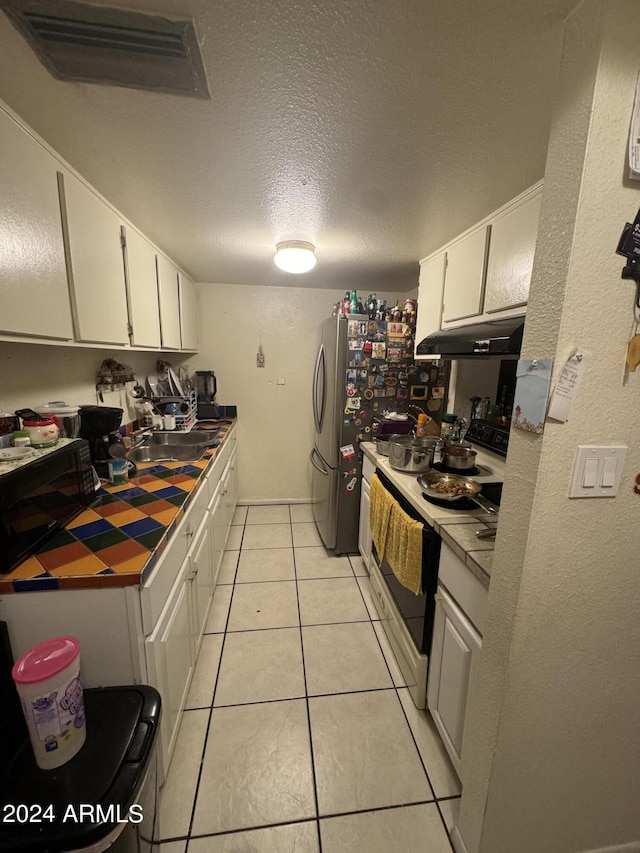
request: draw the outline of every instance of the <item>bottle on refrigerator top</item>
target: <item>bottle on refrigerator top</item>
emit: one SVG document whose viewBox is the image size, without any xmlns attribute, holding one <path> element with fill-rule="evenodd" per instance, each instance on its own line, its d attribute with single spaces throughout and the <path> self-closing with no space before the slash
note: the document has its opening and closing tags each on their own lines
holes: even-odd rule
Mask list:
<svg viewBox="0 0 640 853">
<path fill-rule="evenodd" d="M 344 298 L 343 303 L 343 314 L 347 315 L 348 314 L 350 313 L 350 296 L 349 291 L 347 291 Z"/>
<path fill-rule="evenodd" d="M 358 303 L 356 290 L 352 290 L 350 297 L 350 313 L 357 313 L 358 307 Z"/>
<path fill-rule="evenodd" d="M 441 437 L 446 442 L 452 439 L 457 419 L 457 415 L 448 413 L 442 415 Z"/>
</svg>

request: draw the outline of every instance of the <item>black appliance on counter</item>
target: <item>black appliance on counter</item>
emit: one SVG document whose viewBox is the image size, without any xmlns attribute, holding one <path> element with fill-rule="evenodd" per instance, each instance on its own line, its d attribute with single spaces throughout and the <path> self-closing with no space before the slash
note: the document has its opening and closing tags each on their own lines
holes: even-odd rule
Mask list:
<svg viewBox="0 0 640 853">
<path fill-rule="evenodd" d="M 99 477 L 108 479 L 108 462 L 114 458 L 109 449 L 114 444 L 123 445 L 123 439 L 118 431 L 121 424 L 124 412 L 121 408 L 93 405 L 80 407 L 80 436 L 88 441 L 92 463 Z M 123 447 L 117 455 L 121 457 L 125 455 Z"/>
<path fill-rule="evenodd" d="M 72 519 L 95 501 L 95 487 L 88 442 L 77 440 L 54 449 L 0 476 L 0 573 L 8 573 L 16 565 L 38 549 L 40 545 L 63 527 Z"/>
<path fill-rule="evenodd" d="M 219 416 L 219 408 L 216 403 L 217 386 L 217 382 L 214 371 L 210 370 L 204 370 L 200 371 L 196 371 L 197 401 L 197 418 L 201 420 L 212 419 L 217 419 Z"/>
<path fill-rule="evenodd" d="M 152 844 L 156 832 L 158 795 L 156 743 L 161 717 L 161 697 L 154 688 L 144 685 L 88 689 L 84 691 L 87 737 L 80 751 L 67 763 L 53 770 L 41 770 L 35 762 L 26 725 L 11 675 L 13 661 L 6 624 L 0 621 L 0 691 L 5 699 L 0 704 L 0 720 L 3 736 L 0 740 L 0 851 L 8 853 L 57 853 L 108 850 L 112 853 L 149 853 L 158 848 Z"/>
</svg>

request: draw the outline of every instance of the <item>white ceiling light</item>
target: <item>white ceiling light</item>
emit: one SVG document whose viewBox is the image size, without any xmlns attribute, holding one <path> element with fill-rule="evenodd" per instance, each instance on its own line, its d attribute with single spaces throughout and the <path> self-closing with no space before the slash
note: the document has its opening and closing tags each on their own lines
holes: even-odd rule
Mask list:
<svg viewBox="0 0 640 853">
<path fill-rule="evenodd" d="M 287 241 L 277 244 L 274 259 L 275 264 L 281 269 L 286 272 L 296 274 L 304 273 L 310 271 L 316 265 L 315 247 L 311 243 L 303 241 Z"/>
</svg>

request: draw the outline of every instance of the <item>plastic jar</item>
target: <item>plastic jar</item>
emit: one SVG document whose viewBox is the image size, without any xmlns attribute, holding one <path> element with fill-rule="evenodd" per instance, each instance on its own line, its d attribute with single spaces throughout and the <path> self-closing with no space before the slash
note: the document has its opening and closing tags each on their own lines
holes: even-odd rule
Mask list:
<svg viewBox="0 0 640 853">
<path fill-rule="evenodd" d="M 13 443 L 14 447 L 25 447 L 31 445 L 31 441 L 28 430 L 19 430 L 13 432 Z"/>
<path fill-rule="evenodd" d="M 86 732 L 83 692 L 80 680 L 80 647 L 77 639 L 68 635 L 50 639 L 34 647 L 21 656 L 12 668 L 12 675 L 19 694 L 36 762 L 41 769 L 53 769 L 62 765 L 75 756 L 85 742 Z"/>
</svg>

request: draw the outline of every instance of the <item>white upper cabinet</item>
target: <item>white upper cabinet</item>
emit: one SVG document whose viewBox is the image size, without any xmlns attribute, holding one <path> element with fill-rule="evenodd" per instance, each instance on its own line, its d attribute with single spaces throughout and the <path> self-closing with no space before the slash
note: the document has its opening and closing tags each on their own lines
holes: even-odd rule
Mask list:
<svg viewBox="0 0 640 853">
<path fill-rule="evenodd" d="M 67 265 L 76 341 L 124 345 L 129 343 L 127 304 L 121 234 L 121 221 L 119 216 L 85 184 L 68 171 L 58 174 L 63 214 L 63 226 L 67 252 Z"/>
<path fill-rule="evenodd" d="M 181 338 L 178 281 L 178 271 L 176 266 L 163 255 L 156 254 L 158 292 L 161 334 L 161 348 L 181 350 Z"/>
<path fill-rule="evenodd" d="M 155 247 L 134 228 L 122 226 L 123 235 L 131 343 L 134 346 L 158 348 L 161 344 Z"/>
<path fill-rule="evenodd" d="M 418 295 L 418 301 L 415 336 L 415 348 L 428 335 L 439 330 L 441 326 L 443 294 L 446 266 L 446 252 L 442 251 L 421 264 Z M 416 354 L 417 359 L 425 357 Z"/>
<path fill-rule="evenodd" d="M 416 338 L 416 346 L 428 335 L 441 329 L 452 328 L 499 318 L 525 314 L 528 299 L 544 184 L 540 181 L 451 242 L 421 261 Z"/>
<path fill-rule="evenodd" d="M 443 324 L 475 316 L 482 312 L 485 278 L 485 267 L 490 230 L 490 226 L 483 226 L 452 245 L 447 251 L 447 264 L 444 289 L 444 300 L 442 320 Z"/>
<path fill-rule="evenodd" d="M 542 188 L 538 187 L 535 191 L 503 212 L 492 224 L 491 241 L 488 260 L 486 289 L 484 310 L 487 314 L 527 305 L 542 198 Z"/>
<path fill-rule="evenodd" d="M 183 350 L 190 350 L 197 351 L 199 347 L 198 318 L 198 303 L 195 283 L 187 276 L 180 271 L 179 278 L 180 314 L 181 330 L 181 346 Z"/>
<path fill-rule="evenodd" d="M 58 164 L 54 157 L 11 117 L 0 108 L 0 216 L 0 333 L 68 340 L 73 338 L 73 330 L 64 254 L 56 173 Z"/>
</svg>

